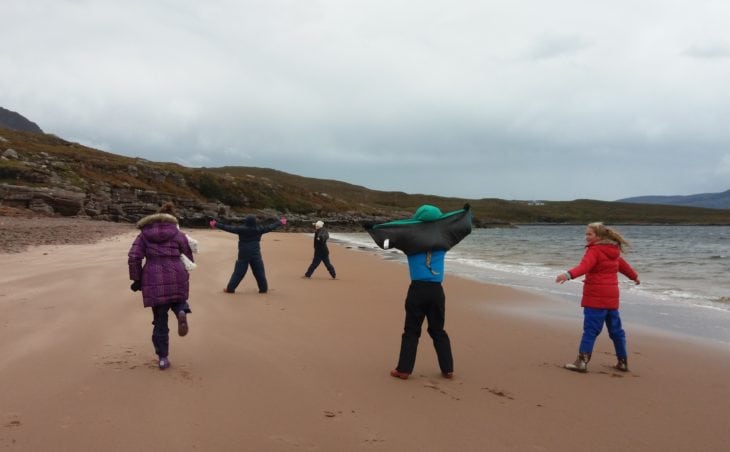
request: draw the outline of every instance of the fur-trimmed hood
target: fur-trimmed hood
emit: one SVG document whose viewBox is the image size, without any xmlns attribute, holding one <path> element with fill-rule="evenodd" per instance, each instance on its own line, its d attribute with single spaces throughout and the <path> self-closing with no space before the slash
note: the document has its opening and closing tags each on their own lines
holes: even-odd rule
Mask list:
<svg viewBox="0 0 730 452">
<path fill-rule="evenodd" d="M 172 223 L 176 225 L 178 224 L 177 218 L 169 214 L 163 213 L 157 213 L 144 217 L 137 222 L 136 227 L 140 229 L 147 225 L 158 222 L 163 223 Z"/>
<path fill-rule="evenodd" d="M 163 213 L 157 213 L 143 218 L 137 223 L 137 227 L 141 230 L 141 235 L 148 241 L 154 243 L 163 243 L 173 239 L 178 234 L 183 234 L 179 231 L 177 219 L 171 215 Z"/>
</svg>

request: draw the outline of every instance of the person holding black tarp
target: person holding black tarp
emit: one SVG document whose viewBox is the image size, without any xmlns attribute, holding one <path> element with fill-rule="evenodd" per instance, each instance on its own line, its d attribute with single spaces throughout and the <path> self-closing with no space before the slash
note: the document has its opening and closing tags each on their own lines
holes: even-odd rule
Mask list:
<svg viewBox="0 0 730 452">
<path fill-rule="evenodd" d="M 402 220 L 376 225 L 365 225 L 366 230 L 382 249 L 396 248 L 404 252 L 407 257 L 411 281 L 405 302 L 405 318 L 398 363 L 395 369 L 390 372 L 391 376 L 402 379 L 408 379 L 414 369 L 417 350 L 423 321 L 428 319 L 428 332 L 433 342 L 437 354 L 439 367 L 444 378 L 452 378 L 454 369 L 450 338 L 444 329 L 445 319 L 445 296 L 442 285 L 444 274 L 446 252 L 458 243 L 471 232 L 471 213 L 468 204 L 461 210 L 443 214 L 436 206 L 424 205 L 419 208 L 411 219 Z"/>
</svg>

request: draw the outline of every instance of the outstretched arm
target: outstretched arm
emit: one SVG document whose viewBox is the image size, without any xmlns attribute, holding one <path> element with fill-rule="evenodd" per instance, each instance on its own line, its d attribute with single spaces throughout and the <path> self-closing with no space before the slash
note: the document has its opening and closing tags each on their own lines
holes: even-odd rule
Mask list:
<svg viewBox="0 0 730 452">
<path fill-rule="evenodd" d="M 577 278 L 589 272 L 597 262 L 597 258 L 594 252 L 591 249 L 587 250 L 579 264 L 571 269 L 557 276 L 555 282 L 562 284 L 571 279 Z"/>
<path fill-rule="evenodd" d="M 637 285 L 640 284 L 638 273 L 621 257 L 619 257 L 619 272 L 635 282 Z"/>
<path fill-rule="evenodd" d="M 236 234 L 240 232 L 245 226 L 238 226 L 228 225 L 221 223 L 214 219 L 209 222 L 209 225 L 214 229 L 219 229 L 227 232 Z"/>
<path fill-rule="evenodd" d="M 283 216 L 280 220 L 265 226 L 262 226 L 258 228 L 260 233 L 262 234 L 270 232 L 286 224 L 287 220 Z"/>
</svg>

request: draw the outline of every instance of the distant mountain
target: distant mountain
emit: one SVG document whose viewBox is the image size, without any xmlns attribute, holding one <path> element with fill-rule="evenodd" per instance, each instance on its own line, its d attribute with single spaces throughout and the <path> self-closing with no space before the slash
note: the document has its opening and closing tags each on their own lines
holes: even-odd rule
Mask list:
<svg viewBox="0 0 730 452">
<path fill-rule="evenodd" d="M 717 209 L 730 209 L 730 190 L 719 193 L 707 193 L 683 196 L 644 196 L 627 198 L 618 200 L 617 202 L 622 202 L 644 204 L 654 204 L 669 205 L 689 207 L 699 207 Z"/>
<path fill-rule="evenodd" d="M 43 133 L 42 129 L 35 123 L 29 120 L 20 114 L 16 112 L 8 110 L 0 106 L 0 126 L 9 129 L 28 132 L 39 133 Z"/>
</svg>

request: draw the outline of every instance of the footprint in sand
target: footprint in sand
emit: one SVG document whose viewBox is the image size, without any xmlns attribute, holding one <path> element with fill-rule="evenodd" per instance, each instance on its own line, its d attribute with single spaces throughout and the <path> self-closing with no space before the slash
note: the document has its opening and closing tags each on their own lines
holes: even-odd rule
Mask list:
<svg viewBox="0 0 730 452">
<path fill-rule="evenodd" d="M 429 388 L 449 397 L 453 400 L 460 400 L 460 398 L 442 389 L 437 382 L 431 380 L 423 385 L 425 388 Z"/>
<path fill-rule="evenodd" d="M 317 447 L 316 445 L 310 442 L 307 442 L 304 440 L 282 436 L 274 435 L 276 436 L 270 436 L 269 439 L 276 442 L 284 444 L 291 447 L 298 448 L 316 449 Z"/>
<path fill-rule="evenodd" d="M 12 420 L 5 425 L 5 427 L 10 428 L 17 428 L 21 426 L 22 425 L 21 421 L 17 420 Z"/>
<path fill-rule="evenodd" d="M 492 394 L 496 396 L 506 398 L 510 400 L 515 400 L 514 396 L 507 392 L 503 390 L 495 388 L 484 387 L 480 389 L 486 390 Z"/>
<path fill-rule="evenodd" d="M 379 437 L 379 435 L 375 434 L 363 440 L 363 443 L 367 445 L 376 445 L 387 442 L 384 438 Z"/>
<path fill-rule="evenodd" d="M 137 354 L 133 348 L 129 347 L 122 351 L 105 355 L 94 355 L 95 360 L 102 365 L 111 367 L 115 370 L 134 369 L 139 366 L 139 363 L 134 363 Z"/>
<path fill-rule="evenodd" d="M 6 416 L 6 421 L 2 424 L 2 428 L 0 428 L 0 444 L 5 444 L 6 447 L 15 444 L 16 440 L 11 436 L 5 436 L 7 435 L 11 435 L 13 430 L 20 428 L 22 425 L 18 415 L 14 414 Z"/>
</svg>

